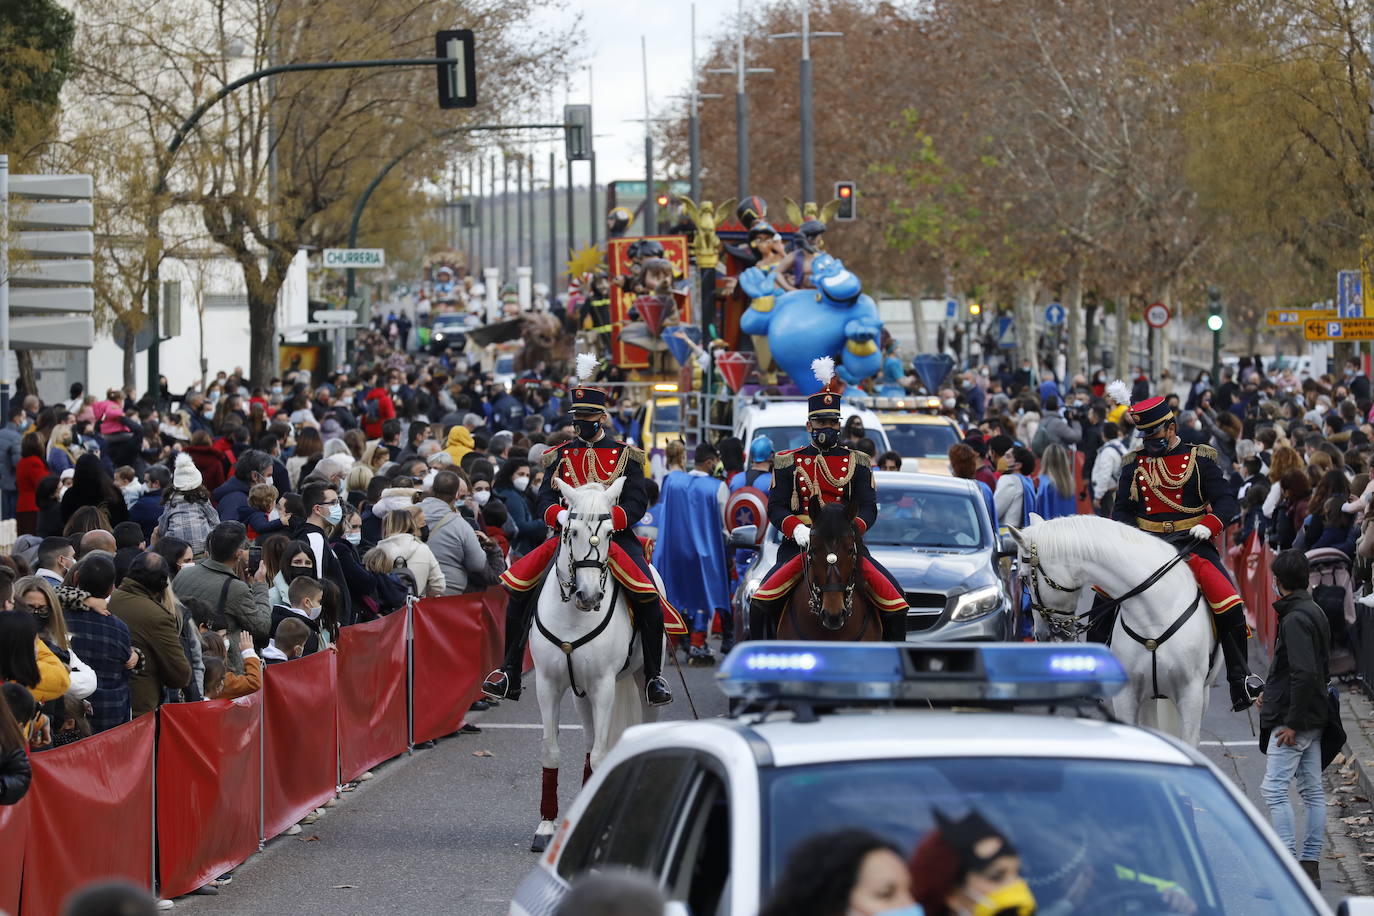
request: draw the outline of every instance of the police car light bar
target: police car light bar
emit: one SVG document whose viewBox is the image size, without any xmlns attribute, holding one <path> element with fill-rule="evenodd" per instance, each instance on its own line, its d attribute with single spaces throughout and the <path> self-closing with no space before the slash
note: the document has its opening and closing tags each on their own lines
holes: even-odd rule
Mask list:
<svg viewBox="0 0 1374 916">
<path fill-rule="evenodd" d="M 1056 701 L 1106 699 L 1126 685 L 1125 672 L 1111 651 L 1102 645 L 937 643 L 933 644 L 756 641 L 737 644 L 717 674 L 723 692 L 733 699 L 852 703 L 905 701 L 1042 703 Z"/>
</svg>

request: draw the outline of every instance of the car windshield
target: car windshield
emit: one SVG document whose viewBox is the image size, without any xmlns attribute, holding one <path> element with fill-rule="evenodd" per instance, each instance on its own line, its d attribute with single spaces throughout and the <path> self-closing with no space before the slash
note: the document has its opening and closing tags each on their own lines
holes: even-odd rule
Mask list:
<svg viewBox="0 0 1374 916">
<path fill-rule="evenodd" d="M 1039 758 L 936 759 L 849 761 L 762 771 L 766 824 L 762 887 L 769 887 L 797 843 L 817 833 L 862 826 L 881 834 L 909 856 L 935 827 L 935 813 L 958 822 L 977 811 L 1021 856 L 1021 873 L 1035 897 L 1039 913 L 1063 916 L 1129 912 L 1157 916 L 1174 913 L 1223 914 L 1310 914 L 1315 912 L 1273 850 L 1209 770 L 1199 767 L 1116 761 Z"/>
<path fill-rule="evenodd" d="M 955 429 L 946 423 L 933 424 L 898 423 L 885 427 L 893 450 L 904 458 L 946 458 L 950 447 L 958 443 L 960 439 Z"/>
<path fill-rule="evenodd" d="M 770 439 L 775 450 L 779 451 L 803 447 L 810 443 L 810 436 L 804 426 L 789 427 L 774 426 L 756 428 L 753 432 L 753 437 L 766 436 Z M 879 455 L 889 449 L 887 437 L 882 429 L 866 429 L 866 435 L 874 440 Z"/>
<path fill-rule="evenodd" d="M 513 355 L 505 355 L 498 357 L 495 366 L 495 373 L 500 374 L 512 374 L 514 371 L 514 359 Z"/>
<path fill-rule="evenodd" d="M 654 424 L 658 431 L 677 430 L 680 424 L 680 406 L 677 400 L 656 403 L 654 409 Z"/>
<path fill-rule="evenodd" d="M 460 314 L 453 313 L 438 316 L 434 319 L 434 328 L 454 328 L 461 327 L 464 323 L 464 316 Z"/>
<path fill-rule="evenodd" d="M 938 491 L 916 486 L 885 482 L 877 488 L 877 518 L 864 537 L 865 545 L 877 545 L 935 548 L 980 548 L 986 545 L 984 532 L 973 497 L 967 493 Z"/>
</svg>

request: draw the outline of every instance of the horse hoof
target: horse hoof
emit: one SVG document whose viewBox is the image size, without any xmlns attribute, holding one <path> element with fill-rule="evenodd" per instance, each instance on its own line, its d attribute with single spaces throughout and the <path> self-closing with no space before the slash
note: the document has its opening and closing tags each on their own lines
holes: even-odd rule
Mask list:
<svg viewBox="0 0 1374 916">
<path fill-rule="evenodd" d="M 539 853 L 546 850 L 555 831 L 555 822 L 551 820 L 542 820 L 537 828 L 530 847 L 531 852 Z"/>
</svg>

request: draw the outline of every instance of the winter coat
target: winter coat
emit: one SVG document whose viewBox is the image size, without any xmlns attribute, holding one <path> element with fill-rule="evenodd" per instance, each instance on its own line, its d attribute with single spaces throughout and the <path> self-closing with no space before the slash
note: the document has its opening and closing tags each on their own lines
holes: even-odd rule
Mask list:
<svg viewBox="0 0 1374 916">
<path fill-rule="evenodd" d="M 227 475 L 228 463 L 221 452 L 212 446 L 189 446 L 184 450 L 190 457 L 202 476 L 202 482 L 205 488 L 212 492 L 225 482 Z"/>
<path fill-rule="evenodd" d="M 31 771 L 27 752 L 22 746 L 0 754 L 0 805 L 12 805 L 18 803 L 27 792 L 31 781 Z"/>
<path fill-rule="evenodd" d="M 135 673 L 131 685 L 132 713 L 134 717 L 153 711 L 161 704 L 164 689 L 179 690 L 188 686 L 192 676 L 191 666 L 180 639 L 180 622 L 175 612 L 162 603 L 164 596 L 154 594 L 140 583 L 126 577 L 110 597 L 109 611 L 128 625 L 134 646 L 143 655 L 143 663 Z"/>
<path fill-rule="evenodd" d="M 420 503 L 429 532 L 428 546 L 443 572 L 445 586 L 443 593 L 450 595 L 462 594 L 467 590 L 470 575 L 484 571 L 487 564 L 486 553 L 477 539 L 475 529 L 461 514 L 455 512 L 450 505 L 437 498 L 429 497 Z"/>
<path fill-rule="evenodd" d="M 245 582 L 236 576 L 231 568 L 224 564 L 207 558 L 182 568 L 173 582 L 173 590 L 178 599 L 184 603 L 190 598 L 197 598 L 205 602 L 213 612 L 222 611 L 226 623 L 229 645 L 238 646 L 238 633 L 245 630 L 258 639 L 266 639 L 269 630 L 271 607 L 267 600 L 267 584 L 261 581 Z M 242 658 L 231 652 L 228 659 L 229 667 L 237 673 L 242 673 Z M 225 601 L 220 606 L 221 594 Z"/>
<path fill-rule="evenodd" d="M 394 568 L 397 559 L 402 559 L 413 574 L 420 590 L 420 597 L 438 596 L 445 593 L 445 575 L 431 548 L 410 533 L 401 532 L 382 539 L 377 545 L 385 554 Z M 445 527 L 466 524 L 461 520 L 456 520 Z"/>
<path fill-rule="evenodd" d="M 1327 690 L 1330 630 L 1326 616 L 1306 589 L 1290 593 L 1275 600 L 1274 607 L 1278 620 L 1278 631 L 1271 666 L 1265 683 L 1260 718 L 1261 728 L 1287 727 L 1297 731 L 1321 729 L 1326 725 L 1328 716 Z"/>
</svg>

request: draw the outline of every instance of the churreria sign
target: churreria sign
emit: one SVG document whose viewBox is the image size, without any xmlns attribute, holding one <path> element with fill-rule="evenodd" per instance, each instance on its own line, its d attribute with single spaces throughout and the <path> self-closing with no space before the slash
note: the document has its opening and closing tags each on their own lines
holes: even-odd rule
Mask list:
<svg viewBox="0 0 1374 916">
<path fill-rule="evenodd" d="M 349 249 L 325 249 L 323 253 L 323 267 L 328 268 L 355 268 L 359 269 L 376 268 L 381 268 L 385 266 L 385 249 L 369 248 L 351 248 Z"/>
</svg>

